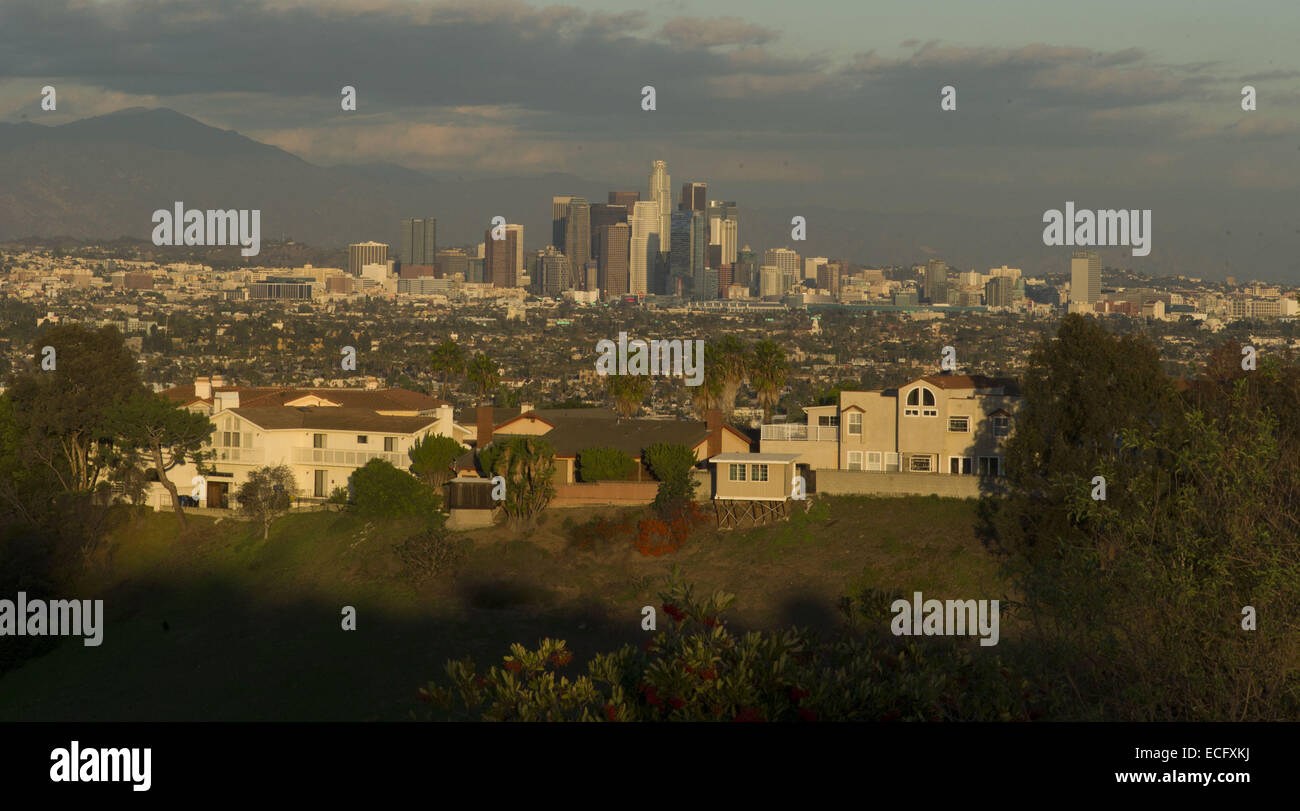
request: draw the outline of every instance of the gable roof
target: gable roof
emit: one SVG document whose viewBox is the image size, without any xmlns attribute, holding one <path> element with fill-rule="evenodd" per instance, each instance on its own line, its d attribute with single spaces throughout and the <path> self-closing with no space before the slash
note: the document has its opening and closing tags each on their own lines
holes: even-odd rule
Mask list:
<svg viewBox="0 0 1300 811">
<path fill-rule="evenodd" d="M 331 430 L 401 434 L 413 434 L 435 425 L 438 420 L 431 416 L 390 416 L 379 414 L 370 409 L 329 406 L 303 406 L 299 407 L 263 406 L 245 408 L 241 407 L 228 410 L 266 430 Z"/>
<path fill-rule="evenodd" d="M 338 404 L 330 407 L 358 408 L 376 411 L 429 411 L 447 404 L 438 398 L 402 388 L 375 389 L 371 390 L 327 387 L 267 387 L 223 386 L 213 388 L 213 392 L 239 392 L 240 407 L 282 406 L 304 397 L 314 396 L 323 401 Z M 197 398 L 193 384 L 164 389 L 160 394 L 178 404 L 185 405 L 202 402 L 212 405 L 214 398 Z"/>
<path fill-rule="evenodd" d="M 1008 378 L 996 378 L 983 375 L 929 375 L 919 379 L 938 388 L 946 390 L 973 389 L 1001 389 L 1003 394 L 1010 396 L 1019 396 L 1018 381 Z"/>
</svg>

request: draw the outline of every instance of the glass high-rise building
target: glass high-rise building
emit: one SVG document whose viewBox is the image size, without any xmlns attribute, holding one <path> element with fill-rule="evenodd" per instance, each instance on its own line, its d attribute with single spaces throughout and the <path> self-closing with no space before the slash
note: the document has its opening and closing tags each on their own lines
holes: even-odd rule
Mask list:
<svg viewBox="0 0 1300 811">
<path fill-rule="evenodd" d="M 583 269 L 591 257 L 591 230 L 590 207 L 587 201 L 580 197 L 572 197 L 568 203 L 565 221 L 565 235 L 563 251 L 570 261 L 571 269 Z"/>
<path fill-rule="evenodd" d="M 705 257 L 707 250 L 705 212 L 689 210 L 672 212 L 671 223 L 669 294 L 693 295 L 697 297 L 710 298 L 716 296 L 716 290 L 709 296 L 704 276 Z"/>
<path fill-rule="evenodd" d="M 629 287 L 627 293 L 643 296 L 648 294 L 660 248 L 660 235 L 659 228 L 660 220 L 658 203 L 651 201 L 639 201 L 634 204 L 630 222 Z"/>
<path fill-rule="evenodd" d="M 669 243 L 668 236 L 671 232 L 671 216 L 672 212 L 671 189 L 671 178 L 665 161 L 653 161 L 649 179 L 650 199 L 658 205 L 660 221 L 658 232 L 661 236 L 661 251 L 667 251 Z"/>
<path fill-rule="evenodd" d="M 401 221 L 400 259 L 403 265 L 434 265 L 436 261 L 436 219 L 432 217 L 425 218 L 408 218 Z"/>
</svg>

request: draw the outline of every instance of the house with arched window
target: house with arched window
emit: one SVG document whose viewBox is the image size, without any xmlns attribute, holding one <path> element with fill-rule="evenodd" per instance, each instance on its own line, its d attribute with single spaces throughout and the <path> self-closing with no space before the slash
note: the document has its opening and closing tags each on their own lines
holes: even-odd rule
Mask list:
<svg viewBox="0 0 1300 811">
<path fill-rule="evenodd" d="M 799 453 L 799 467 L 813 471 L 821 469 L 984 476 L 1004 475 L 1004 442 L 1011 431 L 1020 399 L 1016 381 L 977 375 L 939 374 L 916 378 L 897 388 L 877 391 L 841 391 L 837 404 L 806 407 L 807 423 L 763 426 L 760 452 Z"/>
</svg>

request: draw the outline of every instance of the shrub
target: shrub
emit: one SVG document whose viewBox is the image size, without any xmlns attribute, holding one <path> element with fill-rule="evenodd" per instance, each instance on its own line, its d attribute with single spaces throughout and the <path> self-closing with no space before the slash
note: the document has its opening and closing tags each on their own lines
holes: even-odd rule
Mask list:
<svg viewBox="0 0 1300 811">
<path fill-rule="evenodd" d="M 553 449 L 547 441 L 539 437 L 527 436 L 514 436 L 500 441 L 492 441 L 479 455 L 480 466 L 490 475 L 500 475 L 506 480 L 506 499 L 500 505 L 512 522 L 530 521 L 546 507 L 555 494 L 554 477 L 555 470 Z"/>
<path fill-rule="evenodd" d="M 441 527 L 431 527 L 423 531 L 410 535 L 396 547 L 397 556 L 402 563 L 404 573 L 408 578 L 418 581 L 425 580 L 447 571 L 453 571 L 465 558 L 465 550 L 459 538 L 451 535 Z"/>
<path fill-rule="evenodd" d="M 408 457 L 412 460 L 408 470 L 427 485 L 436 489 L 453 476 L 453 464 L 467 449 L 454 439 L 446 436 L 433 436 L 426 433 L 408 448 Z"/>
<path fill-rule="evenodd" d="M 602 447 L 588 449 L 581 451 L 578 458 L 578 470 L 581 480 L 585 482 L 593 482 L 609 480 L 627 480 L 636 470 L 636 461 L 618 448 Z"/>
<path fill-rule="evenodd" d="M 693 501 L 696 484 L 692 473 L 697 462 L 694 451 L 685 445 L 664 443 L 657 443 L 645 449 L 643 456 L 654 477 L 660 481 L 658 490 L 652 506 L 662 514 L 673 510 L 683 503 Z"/>
<path fill-rule="evenodd" d="M 414 476 L 381 459 L 373 459 L 352 474 L 353 507 L 359 515 L 370 518 L 398 518 L 414 516 L 422 517 L 438 527 L 446 520 L 441 511 L 441 497 L 432 492 Z"/>
</svg>

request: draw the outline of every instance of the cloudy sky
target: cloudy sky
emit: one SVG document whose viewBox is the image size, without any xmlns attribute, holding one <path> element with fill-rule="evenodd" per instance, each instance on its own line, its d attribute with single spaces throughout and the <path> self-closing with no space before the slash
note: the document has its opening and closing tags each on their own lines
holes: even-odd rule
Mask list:
<svg viewBox="0 0 1300 811">
<path fill-rule="evenodd" d="M 1212 229 L 1231 219 L 1240 230 L 1259 220 L 1275 245 L 1270 261 L 1295 265 L 1300 158 L 1300 15 L 1290 0 L 1240 2 L 1093 0 L 1083 3 L 945 0 L 900 2 L 735 0 L 644 2 L 577 0 L 560 5 L 502 0 L 451 2 L 248 0 L 4 0 L 0 5 L 0 120 L 58 123 L 133 106 L 165 106 L 327 165 L 384 161 L 436 172 L 503 174 L 565 172 L 622 187 L 641 187 L 651 159 L 668 159 L 675 183 L 699 178 L 722 190 L 834 207 L 957 215 L 990 213 L 1021 218 L 1040 231 L 1041 213 L 1072 199 L 1084 208 L 1152 208 L 1156 223 Z M 39 113 L 39 87 L 58 87 L 58 113 Z M 340 87 L 357 87 L 358 111 L 340 110 Z M 940 111 L 940 87 L 957 88 L 957 111 Z M 1242 85 L 1257 87 L 1258 110 L 1241 110 Z M 658 110 L 642 111 L 640 88 L 655 86 Z"/>
</svg>

